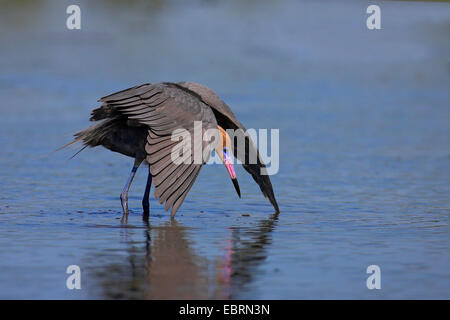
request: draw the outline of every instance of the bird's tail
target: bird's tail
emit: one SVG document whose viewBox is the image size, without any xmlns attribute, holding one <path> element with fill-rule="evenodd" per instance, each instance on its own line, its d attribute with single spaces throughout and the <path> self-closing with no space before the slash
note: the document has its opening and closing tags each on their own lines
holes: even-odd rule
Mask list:
<svg viewBox="0 0 450 320">
<path fill-rule="evenodd" d="M 79 150 L 71 157 L 69 159 L 73 158 L 86 148 L 89 147 L 93 147 L 101 145 L 104 138 L 108 133 L 111 126 L 113 126 L 116 119 L 110 118 L 96 123 L 83 130 L 80 131 L 74 134 L 74 140 L 59 148 L 55 152 L 66 148 L 78 142 L 82 142 L 83 144 L 82 148 Z"/>
</svg>

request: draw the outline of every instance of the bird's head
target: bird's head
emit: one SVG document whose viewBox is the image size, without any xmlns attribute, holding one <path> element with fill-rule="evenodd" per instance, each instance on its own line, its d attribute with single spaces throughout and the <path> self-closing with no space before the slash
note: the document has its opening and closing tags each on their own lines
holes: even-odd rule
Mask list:
<svg viewBox="0 0 450 320">
<path fill-rule="evenodd" d="M 236 177 L 236 173 L 233 164 L 233 155 L 231 145 L 231 140 L 228 134 L 222 127 L 218 126 L 219 132 L 219 142 L 214 149 L 221 159 L 227 170 L 229 174 L 237 193 L 239 197 L 241 197 L 239 185 Z"/>
</svg>

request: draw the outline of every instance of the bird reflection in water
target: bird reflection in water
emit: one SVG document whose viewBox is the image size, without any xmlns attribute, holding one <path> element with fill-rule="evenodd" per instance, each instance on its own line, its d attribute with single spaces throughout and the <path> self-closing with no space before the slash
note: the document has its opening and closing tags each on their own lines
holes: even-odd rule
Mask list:
<svg viewBox="0 0 450 320">
<path fill-rule="evenodd" d="M 269 218 L 261 220 L 254 228 L 228 227 L 229 235 L 224 243 L 222 254 L 215 258 L 209 259 L 200 255 L 195 252 L 195 244 L 190 239 L 190 229 L 182 225 L 173 219 L 165 224 L 153 227 L 146 220 L 145 237 L 145 246 L 139 246 L 142 242 L 133 241 L 130 232 L 136 229 L 122 228 L 125 243 L 128 247 L 126 251 L 130 264 L 123 264 L 123 257 L 113 265 L 102 266 L 102 272 L 96 275 L 100 281 L 101 295 L 113 299 L 121 298 L 130 299 L 226 299 L 239 298 L 239 294 L 245 292 L 246 286 L 251 283 L 258 272 L 258 268 L 267 256 L 266 251 L 272 240 L 271 234 L 276 225 L 278 214 L 273 214 Z"/>
<path fill-rule="evenodd" d="M 150 227 L 146 232 L 146 262 L 148 289 L 144 294 L 145 299 L 203 299 L 208 298 L 209 294 L 208 289 L 208 279 L 207 260 L 195 254 L 188 239 L 187 232 L 187 228 L 181 225 L 173 219 L 160 227 L 154 228 Z"/>
</svg>

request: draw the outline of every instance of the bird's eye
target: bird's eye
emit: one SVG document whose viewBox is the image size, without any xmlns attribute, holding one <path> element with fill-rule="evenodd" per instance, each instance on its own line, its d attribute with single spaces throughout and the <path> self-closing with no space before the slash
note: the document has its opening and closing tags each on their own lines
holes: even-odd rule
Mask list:
<svg viewBox="0 0 450 320">
<path fill-rule="evenodd" d="M 228 150 L 225 146 L 223 149 L 223 154 L 225 159 L 229 159 L 231 158 L 229 152 L 228 154 Z"/>
</svg>

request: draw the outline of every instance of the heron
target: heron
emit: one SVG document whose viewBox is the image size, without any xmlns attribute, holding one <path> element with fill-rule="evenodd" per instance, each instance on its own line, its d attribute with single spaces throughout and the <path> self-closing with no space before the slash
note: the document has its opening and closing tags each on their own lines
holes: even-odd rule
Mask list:
<svg viewBox="0 0 450 320">
<path fill-rule="evenodd" d="M 124 217 L 128 216 L 128 192 L 139 166 L 143 163 L 148 164 L 148 175 L 142 203 L 144 217 L 148 217 L 150 212 L 149 194 L 153 182 L 154 188 L 154 196 L 161 204 L 165 204 L 165 211 L 171 210 L 171 217 L 173 218 L 192 187 L 202 167 L 206 163 L 210 152 L 215 151 L 225 166 L 239 197 L 241 197 L 240 190 L 232 160 L 236 157 L 259 186 L 264 196 L 269 199 L 277 214 L 279 209 L 269 176 L 265 171 L 265 166 L 255 145 L 249 135 L 245 135 L 243 145 L 244 152 L 233 152 L 238 149 L 237 139 L 232 140 L 227 131 L 229 129 L 246 131 L 245 127 L 239 122 L 228 105 L 210 88 L 194 82 L 164 82 L 160 83 L 147 83 L 129 88 L 106 96 L 98 100 L 102 105 L 92 110 L 90 119 L 94 124 L 85 129 L 74 134 L 74 140 L 64 147 L 79 141 L 84 145 L 76 154 L 88 147 L 102 146 L 110 150 L 135 159 L 131 172 L 120 196 L 121 204 Z M 173 154 L 180 139 L 174 141 L 173 134 L 176 130 L 182 129 L 193 134 L 195 121 L 202 121 L 202 133 L 209 129 L 217 129 L 219 133 L 215 144 L 208 144 L 204 141 L 200 144 L 205 155 L 200 163 L 193 160 L 192 156 L 184 158 L 182 163 L 173 162 Z M 256 161 L 248 161 L 251 153 L 256 155 Z"/>
</svg>

